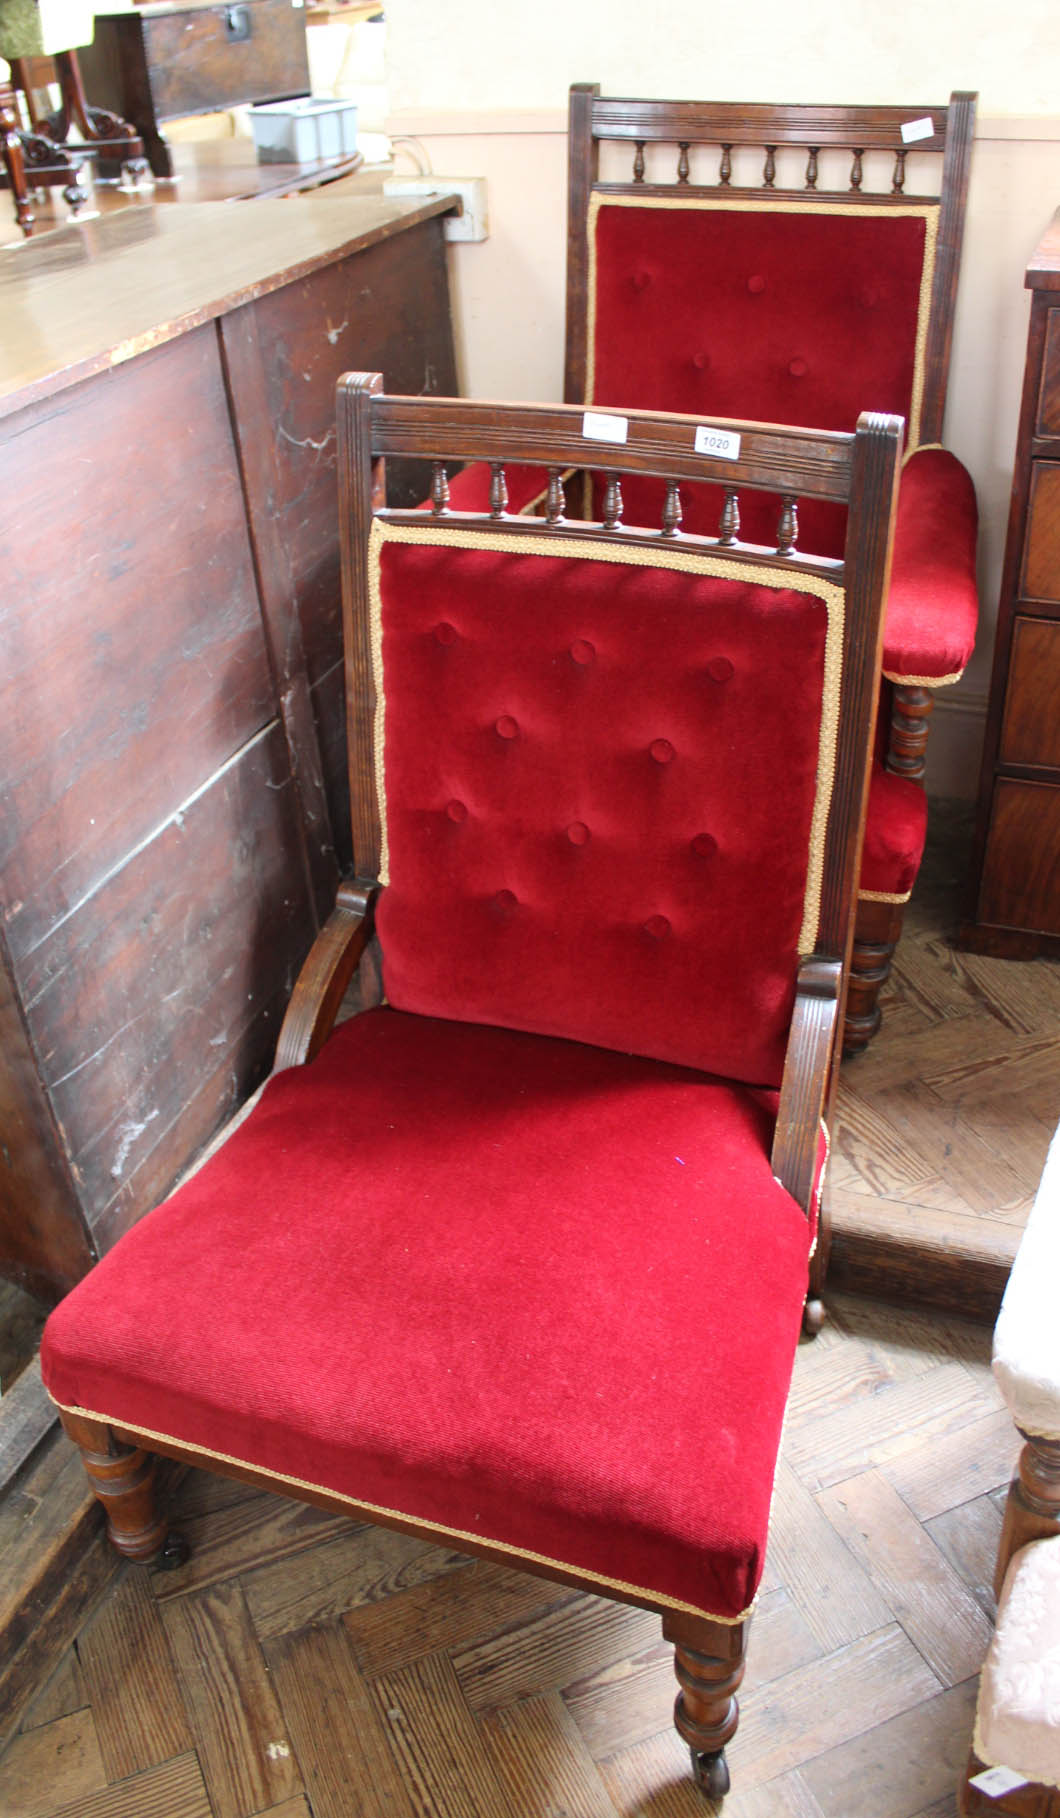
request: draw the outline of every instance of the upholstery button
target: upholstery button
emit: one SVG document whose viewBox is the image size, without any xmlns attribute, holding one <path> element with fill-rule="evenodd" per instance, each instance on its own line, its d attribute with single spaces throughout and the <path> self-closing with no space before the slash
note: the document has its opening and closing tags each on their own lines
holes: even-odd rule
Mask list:
<svg viewBox="0 0 1060 1818">
<path fill-rule="evenodd" d="M 789 364 L 789 373 L 792 377 L 799 378 L 805 376 L 808 369 L 806 360 L 801 357 L 794 357 Z"/>
<path fill-rule="evenodd" d="M 667 740 L 663 738 L 654 740 L 650 747 L 650 754 L 655 761 L 660 764 L 667 764 L 673 759 L 675 752 L 673 745 Z"/>
<path fill-rule="evenodd" d="M 450 645 L 456 641 L 457 635 L 456 629 L 448 622 L 443 621 L 438 623 L 434 630 L 434 637 L 439 644 Z"/>
<path fill-rule="evenodd" d="M 507 741 L 517 738 L 519 731 L 518 724 L 511 715 L 502 715 L 495 721 L 495 729 L 499 736 Z"/>
<path fill-rule="evenodd" d="M 665 916 L 658 914 L 650 917 L 643 925 L 644 932 L 654 939 L 662 939 L 671 933 L 671 924 Z"/>
<path fill-rule="evenodd" d="M 696 855 L 704 858 L 713 856 L 717 850 L 717 841 L 714 836 L 707 832 L 702 832 L 694 837 L 691 842 L 691 849 Z"/>
<path fill-rule="evenodd" d="M 703 370 L 709 365 L 709 357 L 707 353 L 703 351 L 697 351 L 692 358 L 692 364 L 698 369 Z"/>
<path fill-rule="evenodd" d="M 766 288 L 766 280 L 764 276 L 760 274 L 754 274 L 747 279 L 747 289 L 751 294 L 756 295 L 763 293 Z"/>
<path fill-rule="evenodd" d="M 728 658 L 714 658 L 707 666 L 707 673 L 712 680 L 718 683 L 723 683 L 731 679 L 734 673 L 734 665 Z"/>
<path fill-rule="evenodd" d="M 517 907 L 517 899 L 514 893 L 509 889 L 502 889 L 495 893 L 493 900 L 494 905 L 499 911 L 508 912 Z"/>
<path fill-rule="evenodd" d="M 454 799 L 447 802 L 446 813 L 450 821 L 458 824 L 466 821 L 468 812 L 466 805 L 461 801 Z"/>
<path fill-rule="evenodd" d="M 589 828 L 581 821 L 574 821 L 567 827 L 566 834 L 570 844 L 577 846 L 583 846 L 588 843 L 590 836 Z"/>
<path fill-rule="evenodd" d="M 575 663 L 585 667 L 594 661 L 596 654 L 595 646 L 589 641 L 579 637 L 572 644 L 570 648 L 570 654 Z"/>
<path fill-rule="evenodd" d="M 652 281 L 652 277 L 651 273 L 643 269 L 633 273 L 631 281 L 634 289 L 642 291 L 648 287 Z"/>
</svg>

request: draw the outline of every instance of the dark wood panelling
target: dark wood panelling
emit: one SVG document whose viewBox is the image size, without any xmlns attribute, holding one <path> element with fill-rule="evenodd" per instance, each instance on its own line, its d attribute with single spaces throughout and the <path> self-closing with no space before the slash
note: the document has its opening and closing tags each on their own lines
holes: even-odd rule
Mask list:
<svg viewBox="0 0 1060 1818">
<path fill-rule="evenodd" d="M 983 874 L 980 909 L 982 920 L 1015 929 L 1040 929 L 1060 935 L 1060 790 L 1048 785 L 1004 779 L 996 786 L 987 864 Z"/>
<path fill-rule="evenodd" d="M 1051 462 L 1034 462 L 1032 466 L 1024 573 L 1022 591 L 1028 597 L 1051 601 L 1060 601 L 1060 464 Z"/>
<path fill-rule="evenodd" d="M 1001 760 L 1007 764 L 1047 766 L 1060 769 L 1060 621 L 1017 617 L 1014 626 L 1011 661 L 1001 739 Z"/>
<path fill-rule="evenodd" d="M 0 450 L 0 562 L 8 579 L 0 717 L 3 729 L 5 804 L 0 834 L 0 881 L 7 910 L 7 935 L 16 959 L 32 950 L 52 927 L 98 886 L 111 868 L 213 774 L 275 713 L 214 327 L 208 325 L 29 412 Z M 106 457 L 88 452 L 99 448 L 104 424 Z"/>
<path fill-rule="evenodd" d="M 1037 431 L 1040 436 L 1060 435 L 1060 314 L 1051 313 L 1046 328 L 1039 396 Z"/>
</svg>

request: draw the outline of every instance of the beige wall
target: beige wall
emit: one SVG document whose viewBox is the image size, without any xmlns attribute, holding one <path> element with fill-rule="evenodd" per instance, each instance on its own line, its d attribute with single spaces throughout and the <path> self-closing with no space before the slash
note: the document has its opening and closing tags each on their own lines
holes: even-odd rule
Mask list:
<svg viewBox="0 0 1060 1818">
<path fill-rule="evenodd" d="M 942 99 L 954 87 L 978 88 L 980 97 L 945 438 L 973 473 L 980 502 L 982 627 L 977 654 L 961 684 L 939 693 L 928 783 L 936 794 L 972 794 L 976 788 L 1029 303 L 1022 282 L 1025 263 L 1060 198 L 1060 90 L 1048 86 L 1060 69 L 1060 10 L 1052 0 L 1025 0 L 1006 11 L 982 0 L 966 0 L 958 15 L 892 0 L 884 20 L 841 0 L 805 0 L 793 42 L 790 11 L 760 0 L 757 8 L 720 15 L 701 0 L 671 0 L 653 13 L 627 0 L 539 0 L 529 14 L 494 0 L 447 0 L 443 7 L 418 0 L 388 0 L 388 77 L 393 108 L 389 130 L 416 142 L 406 150 L 439 174 L 486 175 L 489 186 L 490 238 L 450 248 L 462 386 L 472 396 L 544 399 L 562 396 L 565 229 L 566 90 L 571 80 L 598 79 L 606 92 L 755 99 L 893 101 Z"/>
</svg>

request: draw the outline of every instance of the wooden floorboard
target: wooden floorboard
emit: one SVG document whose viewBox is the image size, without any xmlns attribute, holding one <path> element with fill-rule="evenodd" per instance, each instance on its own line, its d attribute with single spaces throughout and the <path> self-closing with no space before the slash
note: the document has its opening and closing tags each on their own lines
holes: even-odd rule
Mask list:
<svg viewBox="0 0 1060 1818">
<path fill-rule="evenodd" d="M 1023 966 L 953 953 L 945 936 L 958 904 L 953 862 L 943 854 L 927 866 L 885 1004 L 886 1027 L 869 1053 L 844 1072 L 834 1150 L 838 1262 L 824 1331 L 799 1349 L 773 1510 L 771 1548 L 754 1621 L 725 1818 L 955 1818 L 955 1787 L 970 1744 L 976 1676 L 993 1615 L 992 1575 L 1004 1492 L 1019 1446 L 989 1371 L 991 1300 L 1017 1242 L 1060 1104 L 1060 968 L 1048 961 Z M 2 1818 L 609 1818 L 711 1818 L 672 1726 L 673 1662 L 654 1618 L 427 1544 L 289 1504 L 231 1482 L 176 1470 L 170 1500 L 194 1553 L 180 1572 L 97 1569 L 80 1618 L 28 1653 L 39 1686 L 0 1758 Z M 919 1243 L 952 1298 L 953 1314 L 920 1307 L 909 1258 Z M 878 1258 L 897 1301 L 847 1293 L 844 1278 L 872 1288 Z M 66 1484 L 62 1463 L 44 1453 L 41 1479 Z"/>
</svg>

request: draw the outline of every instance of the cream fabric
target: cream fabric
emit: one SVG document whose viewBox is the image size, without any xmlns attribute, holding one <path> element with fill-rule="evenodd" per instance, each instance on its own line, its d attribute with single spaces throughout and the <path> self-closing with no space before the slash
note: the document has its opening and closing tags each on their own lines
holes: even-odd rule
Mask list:
<svg viewBox="0 0 1060 1818">
<path fill-rule="evenodd" d="M 993 1365 L 995 1377 L 1017 1426 L 1037 1436 L 1060 1441 L 1060 1177 L 1060 1129 L 1051 1146 L 1035 1203 L 1012 1269 L 994 1334 Z"/>
<path fill-rule="evenodd" d="M 1031 1543 L 1015 1553 L 1002 1590 L 996 1630 L 981 1675 L 975 1734 L 975 1754 L 988 1765 L 1003 1765 L 1023 1774 L 1029 1780 L 1060 1787 L 1060 1535 Z"/>
</svg>

